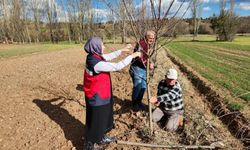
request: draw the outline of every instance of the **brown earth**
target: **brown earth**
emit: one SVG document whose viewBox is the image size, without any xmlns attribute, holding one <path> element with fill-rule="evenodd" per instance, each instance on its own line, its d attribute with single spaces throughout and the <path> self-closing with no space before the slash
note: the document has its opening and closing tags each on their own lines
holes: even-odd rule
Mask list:
<svg viewBox="0 0 250 150">
<path fill-rule="evenodd" d="M 82 90 L 83 71 L 85 58 L 84 52 L 79 48 L 47 53 L 41 53 L 0 60 L 0 101 L 0 149 L 8 150 L 23 149 L 43 149 L 53 150 L 58 149 L 62 150 L 75 149 L 82 149 L 84 141 L 85 108 L 84 96 Z M 186 120 L 185 127 L 182 133 L 176 133 L 165 131 L 154 124 L 154 136 L 149 135 L 148 111 L 136 112 L 131 111 L 131 96 L 132 86 L 130 77 L 128 73 L 128 67 L 119 72 L 112 73 L 113 90 L 115 101 L 115 116 L 115 128 L 111 131 L 110 135 L 117 136 L 119 140 L 134 142 L 138 142 L 169 145 L 208 145 L 218 143 L 225 146 L 225 149 L 244 149 L 243 144 L 230 133 L 225 125 L 215 116 L 210 111 L 209 106 L 205 102 L 205 98 L 196 91 L 189 80 L 187 79 L 185 74 L 180 73 L 180 81 L 184 90 L 185 116 Z M 156 92 L 156 86 L 163 76 L 167 68 L 172 67 L 178 68 L 166 56 L 165 51 L 161 51 L 158 57 L 158 65 L 150 85 L 153 96 Z M 129 146 L 114 144 L 104 147 L 108 149 L 148 149 L 144 147 Z M 121 47 L 118 45 L 108 45 L 114 51 L 113 47 Z M 147 104 L 145 98 L 143 103 Z"/>
</svg>

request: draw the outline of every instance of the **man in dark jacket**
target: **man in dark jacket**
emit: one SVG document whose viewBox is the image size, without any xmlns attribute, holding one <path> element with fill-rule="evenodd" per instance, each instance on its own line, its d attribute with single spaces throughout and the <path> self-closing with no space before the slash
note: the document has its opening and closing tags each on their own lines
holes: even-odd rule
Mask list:
<svg viewBox="0 0 250 150">
<path fill-rule="evenodd" d="M 147 69 L 146 69 L 148 57 L 148 51 L 152 50 L 153 45 L 155 41 L 155 32 L 151 30 L 149 30 L 148 32 L 147 30 L 145 37 L 138 42 L 134 49 L 134 53 L 135 52 L 139 51 L 142 52 L 142 56 L 140 57 L 135 58 L 132 62 L 132 64 L 130 68 L 130 74 L 132 78 L 133 84 L 132 98 L 133 108 L 134 111 L 137 111 L 143 108 L 142 99 L 144 94 L 147 87 L 146 81 Z M 150 63 L 150 68 L 151 70 L 154 68 L 154 64 L 152 63 Z"/>
</svg>

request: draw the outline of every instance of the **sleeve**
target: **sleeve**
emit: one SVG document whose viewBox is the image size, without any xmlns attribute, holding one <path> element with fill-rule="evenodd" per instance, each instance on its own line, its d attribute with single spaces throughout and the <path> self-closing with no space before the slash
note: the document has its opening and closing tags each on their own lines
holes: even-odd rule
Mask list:
<svg viewBox="0 0 250 150">
<path fill-rule="evenodd" d="M 160 96 L 162 92 L 162 91 L 161 87 L 162 81 L 160 81 L 157 88 L 157 96 Z"/>
<path fill-rule="evenodd" d="M 103 54 L 102 57 L 106 60 L 108 61 L 118 57 L 120 54 L 121 56 L 122 51 L 120 50 L 118 50 L 107 54 Z"/>
<path fill-rule="evenodd" d="M 134 53 L 135 52 L 139 51 L 139 44 L 137 43 L 134 49 Z"/>
<path fill-rule="evenodd" d="M 117 63 L 114 63 L 102 61 L 98 63 L 94 66 L 94 69 L 96 73 L 103 72 L 109 72 L 118 71 L 127 66 L 132 61 L 132 57 L 131 55 L 127 57 L 121 61 Z"/>
</svg>

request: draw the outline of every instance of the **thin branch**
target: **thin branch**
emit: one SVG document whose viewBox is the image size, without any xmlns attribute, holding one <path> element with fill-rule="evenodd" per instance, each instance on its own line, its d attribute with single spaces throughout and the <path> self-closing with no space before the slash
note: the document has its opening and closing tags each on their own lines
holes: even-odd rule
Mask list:
<svg viewBox="0 0 250 150">
<path fill-rule="evenodd" d="M 115 14 L 118 18 L 122 18 L 122 17 L 118 12 L 117 10 L 113 9 L 112 4 L 111 6 L 111 2 L 107 2 L 106 0 L 102 0 L 108 7 L 111 11 L 115 13 Z"/>
<path fill-rule="evenodd" d="M 164 18 L 166 18 L 169 13 L 169 12 L 173 5 L 175 1 L 176 0 L 172 0 L 168 8 L 168 9 L 163 17 Z"/>
<path fill-rule="evenodd" d="M 208 146 L 204 145 L 205 146 L 199 145 L 166 145 L 150 144 L 144 143 L 130 142 L 122 141 L 118 140 L 117 143 L 117 144 L 126 145 L 141 146 L 145 147 L 158 148 L 165 148 L 174 149 L 178 148 L 191 149 L 201 149 L 201 148 L 206 149 L 210 149 L 221 148 L 219 147 L 218 147 L 207 145 Z"/>
<path fill-rule="evenodd" d="M 157 18 L 156 11 L 154 5 L 154 1 L 152 0 L 150 0 L 151 10 L 152 16 L 155 20 Z"/>
<path fill-rule="evenodd" d="M 168 29 L 167 32 L 169 31 L 181 21 L 181 19 L 175 19 L 178 21 L 173 22 L 171 25 L 166 27 Z M 189 5 L 180 18 L 183 18 L 186 14 L 190 7 L 190 2 Z M 176 17 L 177 13 L 174 13 L 176 14 L 172 16 L 169 20 L 172 20 Z M 179 11 L 184 2 L 180 5 L 180 6 L 178 10 Z M 160 29 L 159 27 L 159 30 L 161 30 L 163 26 L 163 24 Z M 162 34 L 164 33 L 160 34 L 160 36 L 164 35 Z"/>
<path fill-rule="evenodd" d="M 185 1 L 186 0 L 184 0 L 178 8 L 174 15 L 168 20 L 171 20 L 176 17 L 176 16 L 179 12 L 183 5 Z M 158 30 L 161 30 L 163 26 L 164 20 L 166 18 L 162 18 L 161 25 Z M 170 9 L 168 10 L 170 10 L 173 5 L 171 5 Z M 165 13 L 166 16 L 164 17 L 168 17 L 167 16 Z M 182 17 L 183 19 L 183 16 Z"/>
<path fill-rule="evenodd" d="M 158 13 L 158 19 L 156 20 L 160 20 L 161 18 L 161 6 L 162 2 L 163 1 L 159 0 Z"/>
<path fill-rule="evenodd" d="M 135 36 L 137 41 L 139 41 L 139 39 L 136 33 L 136 30 L 135 29 L 133 24 L 137 25 L 136 24 L 134 18 L 130 11 L 129 11 L 127 6 L 125 2 L 125 0 L 122 0 L 124 6 L 127 13 L 127 16 L 130 23 L 130 25 L 133 31 L 134 35 Z M 140 34 L 140 31 L 139 33 L 138 28 L 135 28 L 137 29 L 137 33 Z"/>
</svg>

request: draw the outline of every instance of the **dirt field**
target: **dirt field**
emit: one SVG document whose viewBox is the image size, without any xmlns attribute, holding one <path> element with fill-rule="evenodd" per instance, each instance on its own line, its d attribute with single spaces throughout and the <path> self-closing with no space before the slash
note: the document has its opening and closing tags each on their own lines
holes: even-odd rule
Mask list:
<svg viewBox="0 0 250 150">
<path fill-rule="evenodd" d="M 83 149 L 85 116 L 84 97 L 82 90 L 83 71 L 85 59 L 85 53 L 79 48 L 47 53 L 39 53 L 20 57 L 4 59 L 0 60 L 0 101 L 0 149 L 7 150 L 25 149 L 58 150 Z M 115 100 L 115 129 L 109 134 L 117 136 L 119 140 L 134 142 L 140 142 L 171 145 L 203 145 L 218 144 L 223 145 L 228 149 L 244 149 L 243 145 L 240 141 L 233 137 L 222 122 L 210 112 L 209 107 L 204 101 L 204 98 L 193 88 L 191 83 L 187 79 L 185 75 L 180 73 L 180 81 L 184 90 L 184 98 L 186 118 L 186 124 L 183 133 L 173 133 L 162 130 L 154 123 L 155 132 L 154 136 L 149 136 L 148 127 L 148 111 L 134 113 L 136 112 L 131 111 L 131 95 L 132 85 L 127 68 L 119 72 L 112 73 L 113 89 Z M 166 56 L 165 52 L 162 50 L 158 57 L 158 67 L 155 71 L 154 77 L 151 81 L 151 85 L 152 93 L 155 94 L 158 81 L 163 77 L 167 68 L 172 67 L 176 67 Z M 143 147 L 129 146 L 112 144 L 103 148 L 110 149 L 147 149 Z M 108 47 L 120 47 L 116 45 L 113 46 L 109 45 Z M 147 104 L 145 98 L 143 103 Z"/>
</svg>

